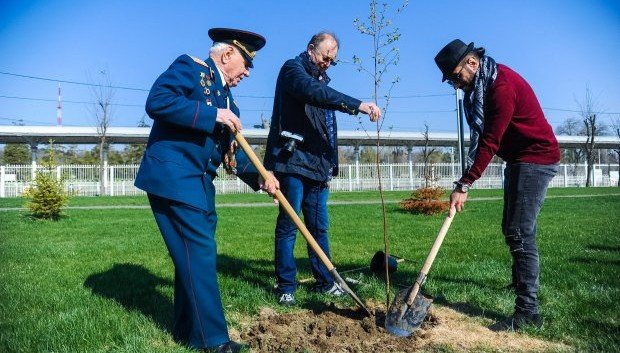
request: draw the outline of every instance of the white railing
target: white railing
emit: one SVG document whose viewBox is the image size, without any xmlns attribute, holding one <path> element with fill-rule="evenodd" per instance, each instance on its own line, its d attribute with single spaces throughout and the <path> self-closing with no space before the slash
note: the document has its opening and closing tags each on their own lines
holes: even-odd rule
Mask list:
<svg viewBox="0 0 620 353">
<path fill-rule="evenodd" d="M 53 172 L 63 177 L 66 189 L 71 195 L 88 196 L 100 195 L 100 165 L 60 165 Z M 340 166 L 339 176 L 330 181 L 330 190 L 335 191 L 378 190 L 378 178 L 376 164 L 345 164 Z M 381 179 L 384 190 L 413 190 L 425 186 L 424 165 L 416 163 L 401 163 L 399 164 L 384 164 L 380 166 Z M 145 193 L 133 185 L 139 165 L 104 165 L 104 194 L 112 196 L 123 195 L 140 195 Z M 31 183 L 36 171 L 41 171 L 42 167 L 34 165 L 12 165 L 0 166 L 0 197 L 19 197 Z M 585 164 L 573 165 L 561 164 L 559 173 L 551 182 L 551 187 L 564 187 L 585 186 L 587 172 Z M 460 164 L 438 163 L 429 168 L 429 172 L 433 177 L 433 185 L 450 188 L 459 175 Z M 252 191 L 249 187 L 234 176 L 226 174 L 221 168 L 214 182 L 217 193 L 246 193 Z M 594 166 L 592 176 L 593 186 L 616 186 L 618 182 L 618 165 L 599 164 Z M 475 184 L 475 188 L 502 188 L 504 164 L 491 164 L 480 179 Z"/>
</svg>

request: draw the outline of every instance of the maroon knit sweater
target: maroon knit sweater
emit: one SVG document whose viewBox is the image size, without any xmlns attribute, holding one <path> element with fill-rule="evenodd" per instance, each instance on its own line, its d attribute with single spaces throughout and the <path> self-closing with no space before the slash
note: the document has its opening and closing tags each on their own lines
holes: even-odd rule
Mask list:
<svg viewBox="0 0 620 353">
<path fill-rule="evenodd" d="M 498 64 L 498 74 L 493 84 L 489 89 L 485 98 L 484 129 L 479 139 L 479 147 L 473 164 L 467 173 L 461 178 L 459 182 L 470 184 L 479 179 L 493 157 L 497 155 L 508 163 L 523 162 L 544 165 L 558 163 L 560 159 L 560 153 L 559 146 L 552 129 L 545 117 L 541 107 L 531 87 L 519 74 L 502 64 Z"/>
</svg>

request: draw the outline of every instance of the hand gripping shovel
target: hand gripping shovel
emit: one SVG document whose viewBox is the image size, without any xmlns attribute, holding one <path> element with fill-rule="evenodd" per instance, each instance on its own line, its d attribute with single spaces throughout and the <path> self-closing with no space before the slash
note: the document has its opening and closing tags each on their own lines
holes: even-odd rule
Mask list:
<svg viewBox="0 0 620 353">
<path fill-rule="evenodd" d="M 430 307 L 432 301 L 419 293 L 420 288 L 424 283 L 429 270 L 435 258 L 454 217 L 454 212 L 451 208 L 449 215 L 446 217 L 428 256 L 424 263 L 419 275 L 413 286 L 398 292 L 388 310 L 385 321 L 385 327 L 387 331 L 393 335 L 400 337 L 405 337 L 411 335 L 414 331 L 420 327 Z"/>
<path fill-rule="evenodd" d="M 275 196 L 276 198 L 300 231 L 308 243 L 329 271 L 335 281 L 368 315 L 372 315 L 355 293 L 351 290 L 347 284 L 336 270 L 336 269 L 324 252 L 320 247 L 285 197 L 280 190 L 277 190 Z M 241 147 L 257 170 L 258 170 L 263 179 L 267 180 L 271 177 L 243 136 L 240 132 L 233 132 L 234 136 L 237 142 Z"/>
</svg>

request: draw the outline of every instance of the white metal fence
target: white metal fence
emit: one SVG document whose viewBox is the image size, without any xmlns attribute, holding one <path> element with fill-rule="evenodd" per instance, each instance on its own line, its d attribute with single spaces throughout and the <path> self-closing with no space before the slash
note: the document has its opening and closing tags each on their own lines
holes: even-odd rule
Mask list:
<svg viewBox="0 0 620 353">
<path fill-rule="evenodd" d="M 63 177 L 66 189 L 71 195 L 88 196 L 100 195 L 100 182 L 104 183 L 104 194 L 112 196 L 123 195 L 137 195 L 145 193 L 133 185 L 139 165 L 105 165 L 103 182 L 100 177 L 99 165 L 64 165 L 56 167 L 54 173 Z M 425 173 L 423 164 L 409 163 L 385 164 L 380 166 L 382 185 L 385 190 L 412 190 L 424 186 L 426 173 L 430 175 L 434 181 L 433 185 L 450 188 L 459 175 L 460 165 L 448 163 L 433 164 Z M 378 190 L 378 178 L 376 164 L 345 164 L 340 166 L 340 174 L 330 182 L 331 191 Z M 26 188 L 30 185 L 37 171 L 42 171 L 42 167 L 34 165 L 12 165 L 0 166 L 0 197 L 12 197 L 21 196 Z M 562 187 L 585 186 L 587 172 L 585 164 L 575 165 L 562 164 L 558 174 L 551 182 L 551 187 Z M 242 193 L 251 192 L 251 189 L 237 178 L 220 170 L 214 183 L 218 193 Z M 599 164 L 594 166 L 592 178 L 594 186 L 616 186 L 618 182 L 618 165 Z M 480 179 L 475 184 L 475 188 L 502 188 L 503 164 L 491 164 Z"/>
</svg>

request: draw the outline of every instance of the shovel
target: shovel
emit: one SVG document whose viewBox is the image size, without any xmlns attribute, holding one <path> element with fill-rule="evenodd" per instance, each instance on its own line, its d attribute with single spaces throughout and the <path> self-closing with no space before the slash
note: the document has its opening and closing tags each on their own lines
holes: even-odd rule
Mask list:
<svg viewBox="0 0 620 353">
<path fill-rule="evenodd" d="M 370 316 L 372 315 L 355 293 L 351 290 L 347 284 L 336 270 L 336 269 L 299 217 L 280 190 L 277 190 L 275 196 L 281 205 L 303 235 L 310 246 L 327 268 L 336 283 Z M 265 181 L 272 177 L 264 167 L 246 140 L 240 132 L 236 131 L 233 133 L 236 140 Z"/>
<path fill-rule="evenodd" d="M 455 210 L 451 209 L 442 226 L 433 245 L 413 286 L 399 291 L 396 295 L 386 314 L 385 325 L 386 330 L 393 335 L 400 337 L 405 337 L 411 335 L 414 331 L 420 327 L 430 307 L 432 300 L 427 298 L 419 292 L 426 279 L 428 273 L 454 217 Z"/>
</svg>

